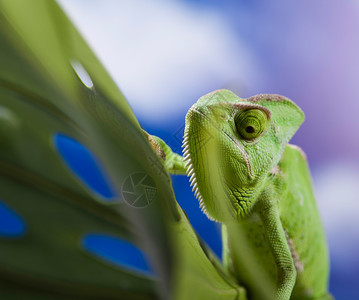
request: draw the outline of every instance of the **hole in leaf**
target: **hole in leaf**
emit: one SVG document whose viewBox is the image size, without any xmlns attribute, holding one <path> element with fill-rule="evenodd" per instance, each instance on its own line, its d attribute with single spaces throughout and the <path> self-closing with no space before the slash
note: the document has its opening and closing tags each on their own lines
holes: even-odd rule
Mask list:
<svg viewBox="0 0 359 300">
<path fill-rule="evenodd" d="M 21 217 L 9 207 L 0 201 L 0 236 L 7 237 L 19 237 L 23 235 L 25 233 L 26 227 L 25 223 Z"/>
<path fill-rule="evenodd" d="M 89 234 L 82 238 L 82 244 L 85 249 L 92 254 L 106 261 L 115 265 L 143 275 L 150 276 L 156 275 L 149 266 L 146 260 L 144 253 L 131 243 L 128 241 L 115 237 L 109 235 L 101 234 Z"/>
<path fill-rule="evenodd" d="M 113 186 L 110 182 L 107 175 L 101 167 L 98 159 L 90 150 L 74 139 L 68 136 L 61 134 L 55 134 L 54 140 L 56 148 L 63 159 L 70 168 L 84 183 L 90 189 L 103 197 L 106 201 L 115 201 L 117 196 L 114 191 Z"/>
<path fill-rule="evenodd" d="M 93 83 L 90 76 L 89 75 L 83 66 L 79 61 L 75 60 L 71 60 L 71 65 L 77 75 L 81 81 L 86 87 L 91 88 L 93 87 Z"/>
</svg>

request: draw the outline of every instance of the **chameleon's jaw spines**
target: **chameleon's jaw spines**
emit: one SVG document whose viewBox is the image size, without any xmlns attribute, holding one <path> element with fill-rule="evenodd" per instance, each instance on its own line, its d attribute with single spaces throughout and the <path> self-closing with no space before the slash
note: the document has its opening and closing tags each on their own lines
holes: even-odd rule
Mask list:
<svg viewBox="0 0 359 300">
<path fill-rule="evenodd" d="M 188 130 L 185 130 L 182 147 L 183 149 L 183 154 L 185 163 L 186 171 L 187 176 L 190 177 L 190 186 L 193 186 L 192 191 L 197 199 L 198 199 L 201 210 L 210 220 L 215 221 L 208 213 L 205 207 L 204 203 L 203 198 L 199 190 L 197 182 L 196 175 L 191 158 L 191 153 L 189 145 L 188 132 Z"/>
</svg>

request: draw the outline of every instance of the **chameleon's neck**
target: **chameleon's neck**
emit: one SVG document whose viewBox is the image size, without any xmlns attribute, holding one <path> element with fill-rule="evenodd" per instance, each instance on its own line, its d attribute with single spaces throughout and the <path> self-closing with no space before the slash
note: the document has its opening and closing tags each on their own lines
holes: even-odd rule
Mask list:
<svg viewBox="0 0 359 300">
<path fill-rule="evenodd" d="M 232 191 L 237 191 L 237 196 L 236 198 L 233 198 L 233 194 L 229 195 L 231 199 L 232 203 L 234 203 L 237 213 L 236 217 L 238 221 L 242 220 L 246 218 L 253 213 L 258 212 L 265 210 L 265 207 L 271 204 L 275 190 L 274 185 L 274 175 L 270 174 L 258 181 L 253 187 L 244 189 L 239 187 L 232 187 Z M 242 194 L 244 196 L 238 196 L 238 195 Z"/>
</svg>

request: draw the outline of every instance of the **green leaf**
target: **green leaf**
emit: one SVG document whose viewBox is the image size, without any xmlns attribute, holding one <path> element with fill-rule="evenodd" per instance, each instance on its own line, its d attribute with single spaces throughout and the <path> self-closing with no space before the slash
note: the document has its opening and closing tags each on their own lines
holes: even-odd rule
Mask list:
<svg viewBox="0 0 359 300">
<path fill-rule="evenodd" d="M 188 299 L 194 291 L 198 299 L 237 299 L 238 294 L 245 300 L 244 292 L 222 268 L 216 258 L 200 241 L 175 200 L 169 176 L 164 170 L 162 162 L 150 146 L 128 104 L 110 77 L 55 1 L 0 0 L 0 199 L 25 220 L 26 230 L 23 235 L 16 237 L 0 237 L 0 291 L 8 299 L 155 299 Z M 87 233 L 98 233 L 109 234 L 131 242 L 147 254 L 149 261 L 156 273 L 155 277 L 147 276 L 107 262 L 86 252 L 81 241 Z M 116 196 L 108 202 L 76 175 L 64 161 L 53 140 L 57 134 L 68 136 L 85 146 L 98 158 L 100 166 L 108 175 Z M 140 208 L 125 202 L 128 179 L 144 176 L 152 186 L 149 205 Z"/>
<path fill-rule="evenodd" d="M 163 295 L 168 294 L 171 277 L 171 255 L 166 222 L 177 215 L 174 205 L 173 193 L 166 172 L 159 176 L 151 165 L 155 162 L 161 164 L 143 136 L 137 121 L 123 97 L 105 70 L 55 2 L 46 1 L 0 1 L 0 98 L 1 108 L 4 113 L 0 115 L 1 131 L 0 163 L 1 167 L 1 185 L 0 198 L 24 218 L 28 228 L 25 236 L 16 240 L 0 240 L 2 251 L 0 273 L 2 279 L 19 283 L 23 281 L 22 276 L 30 276 L 34 281 L 34 286 L 51 286 L 54 291 L 64 290 L 73 291 L 75 285 L 85 294 L 114 295 L 125 298 L 129 293 L 154 295 L 154 281 L 102 263 L 86 255 L 78 245 L 82 235 L 89 232 L 102 232 L 116 234 L 135 243 L 147 253 L 157 273 L 163 280 L 160 286 Z M 91 191 L 71 172 L 55 149 L 52 140 L 56 133 L 68 135 L 86 146 L 100 158 L 103 166 L 116 186 L 118 198 L 110 203 L 105 201 Z M 152 177 L 157 191 L 152 204 L 143 209 L 136 209 L 126 204 L 121 197 L 120 189 L 126 178 L 137 171 Z M 91 78 L 94 87 L 89 88 L 84 85 L 73 67 L 74 62 L 81 64 Z M 47 284 L 48 280 L 53 280 L 57 284 Z"/>
</svg>

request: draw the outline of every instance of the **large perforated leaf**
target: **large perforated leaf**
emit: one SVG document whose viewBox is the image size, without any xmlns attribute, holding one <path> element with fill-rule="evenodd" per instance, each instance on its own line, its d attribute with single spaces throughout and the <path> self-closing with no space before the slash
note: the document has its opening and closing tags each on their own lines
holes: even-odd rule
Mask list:
<svg viewBox="0 0 359 300">
<path fill-rule="evenodd" d="M 164 171 L 162 163 L 151 148 L 129 106 L 112 80 L 57 4 L 49 0 L 0 0 L 0 217 L 0 286 L 0 297 L 6 299 L 158 299 L 187 299 L 193 295 L 200 299 L 237 299 L 239 289 L 234 280 L 224 273 L 215 257 L 199 240 L 174 198 L 168 174 Z M 243 290 L 240 299 L 246 299 Z"/>
<path fill-rule="evenodd" d="M 152 165 L 160 162 L 143 136 L 139 126 L 128 105 L 111 79 L 56 3 L 52 1 L 2 1 L 0 6 L 0 200 L 21 217 L 25 225 L 25 232 L 19 236 L 0 238 L 0 276 L 2 283 L 24 289 L 33 288 L 63 295 L 72 295 L 104 299 L 117 298 L 145 299 L 155 297 L 155 281 L 149 276 L 106 263 L 86 252 L 82 243 L 83 236 L 90 233 L 110 234 L 135 244 L 146 253 L 155 273 L 162 278 L 160 287 L 162 295 L 166 294 L 171 277 L 171 259 L 165 215 L 168 220 L 175 218 L 176 210 L 170 208 L 173 198 L 167 173 L 159 173 Z M 102 172 L 107 176 L 112 195 L 108 200 L 76 173 L 72 165 L 66 162 L 56 142 L 59 136 L 84 146 L 94 157 Z M 150 204 L 140 208 L 125 202 L 120 188 L 139 174 L 150 179 Z M 87 86 L 83 76 L 89 76 Z"/>
</svg>

